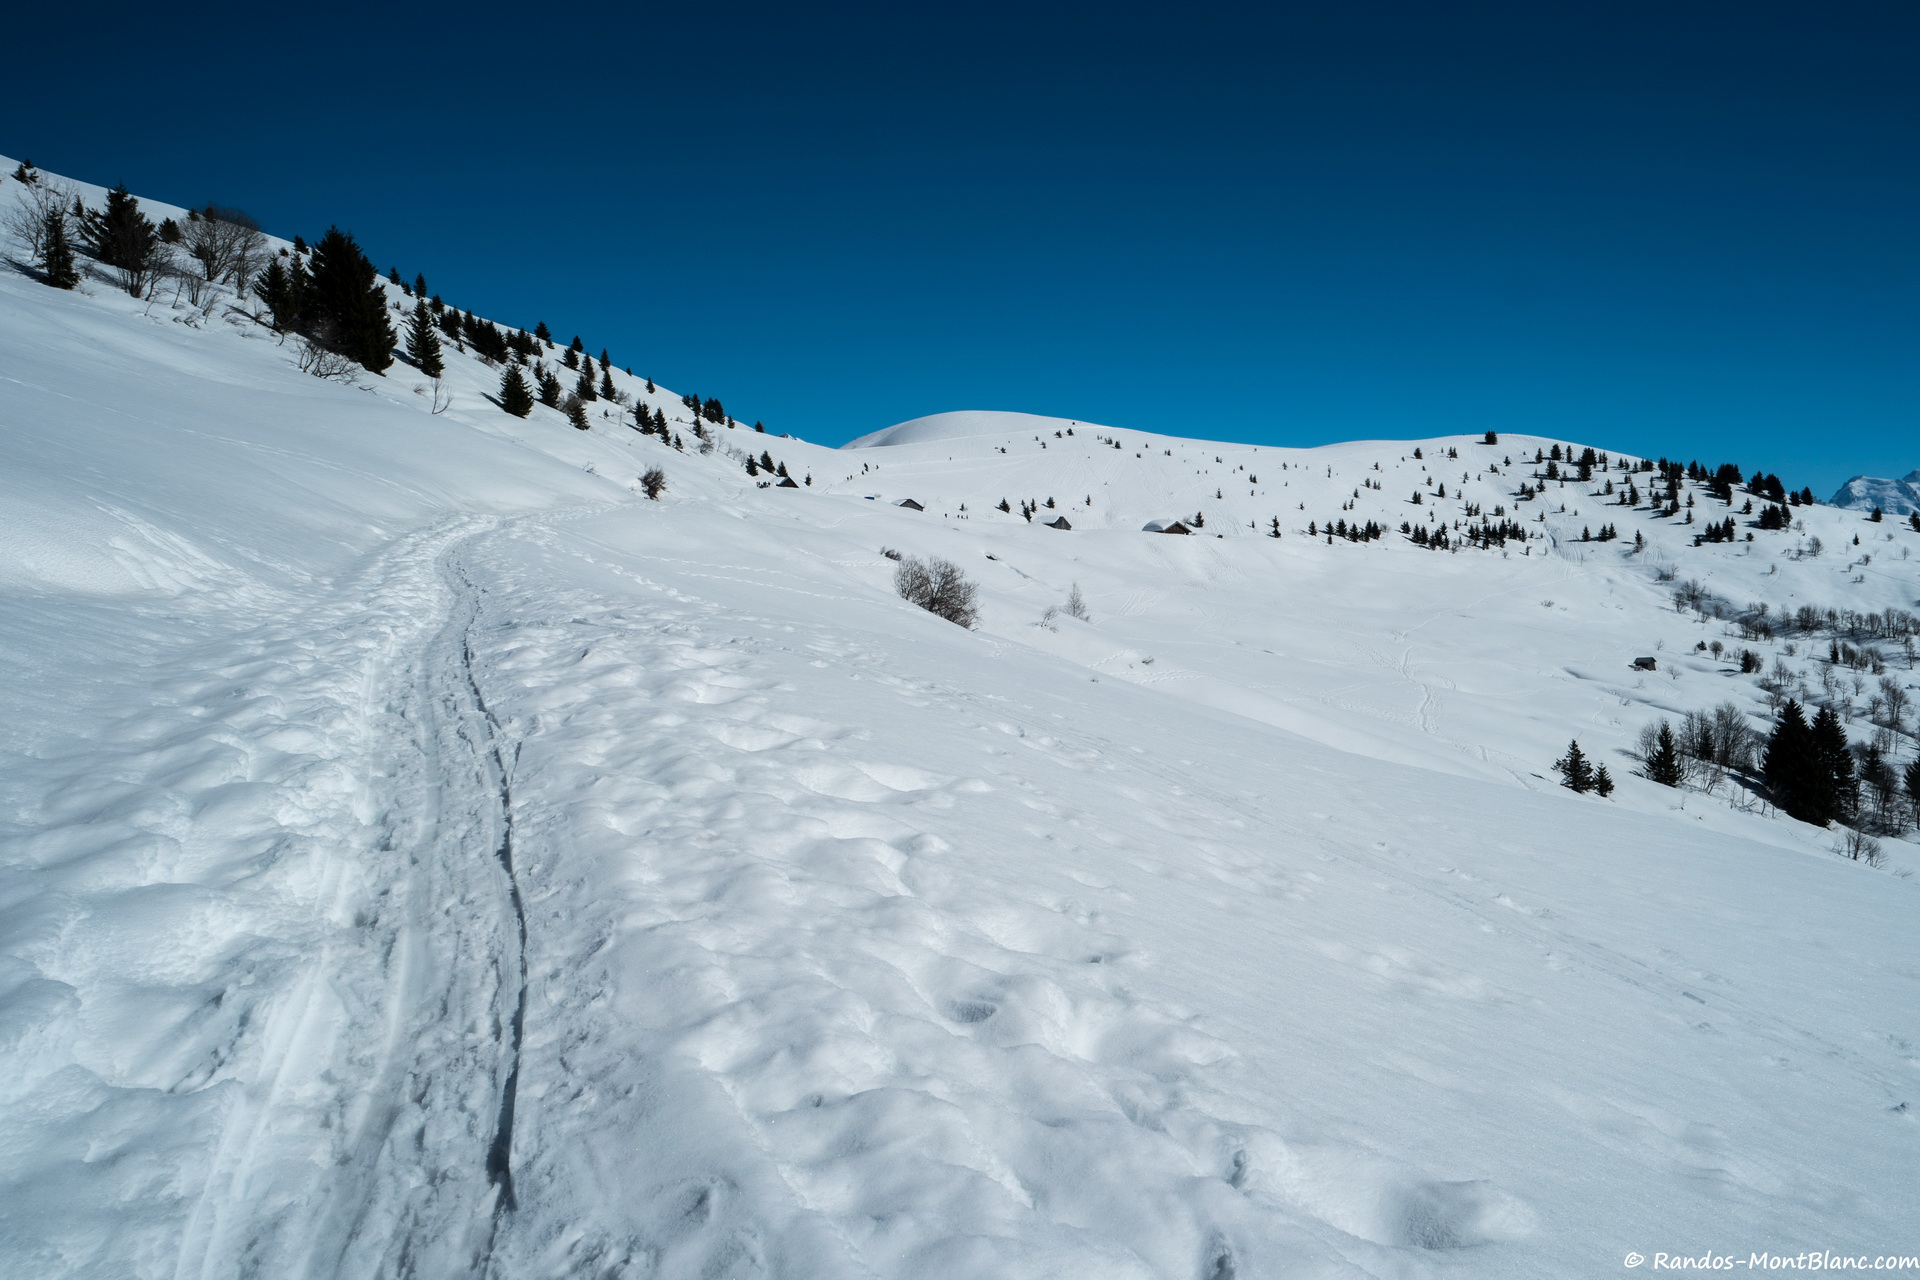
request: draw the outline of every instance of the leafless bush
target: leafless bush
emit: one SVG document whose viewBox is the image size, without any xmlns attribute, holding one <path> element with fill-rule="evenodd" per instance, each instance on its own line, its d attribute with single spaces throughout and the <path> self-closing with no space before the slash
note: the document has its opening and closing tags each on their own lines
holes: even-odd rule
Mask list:
<svg viewBox="0 0 1920 1280">
<path fill-rule="evenodd" d="M 1090 621 L 1090 615 L 1077 582 L 1072 584 L 1068 599 L 1062 610 L 1070 616 L 1082 621 Z"/>
<path fill-rule="evenodd" d="M 650 500 L 657 500 L 667 487 L 667 478 L 665 473 L 660 467 L 654 467 L 647 470 L 639 479 L 643 493 Z"/>
<path fill-rule="evenodd" d="M 74 207 L 75 193 L 73 188 L 56 179 L 44 177 L 32 184 L 22 184 L 19 200 L 5 211 L 4 227 L 26 246 L 31 261 L 40 264 L 55 220 L 66 218 Z"/>
<path fill-rule="evenodd" d="M 1861 861 L 1872 867 L 1878 867 L 1886 860 L 1880 841 L 1860 831 L 1850 828 L 1842 828 L 1836 840 L 1834 848 L 1835 853 L 1850 860 Z"/>
<path fill-rule="evenodd" d="M 350 357 L 332 350 L 311 339 L 303 337 L 298 340 L 297 353 L 297 365 L 302 371 L 323 379 L 348 381 L 352 379 L 356 364 Z"/>
<path fill-rule="evenodd" d="M 1911 699 L 1904 686 L 1894 677 L 1882 677 L 1879 683 L 1881 702 L 1885 711 L 1888 727 L 1897 733 L 1903 730 L 1906 712 L 1911 703 Z"/>
<path fill-rule="evenodd" d="M 1759 736 L 1744 713 L 1735 703 L 1728 701 L 1715 708 L 1711 713 L 1714 737 L 1715 757 L 1717 763 L 1736 772 L 1750 771 L 1759 743 Z"/>
<path fill-rule="evenodd" d="M 267 242 L 253 219 L 241 211 L 210 205 L 195 212 L 182 230 L 184 246 L 189 257 L 195 261 L 204 279 L 209 282 L 226 280 L 238 286 L 251 279 L 258 263 L 266 256 Z"/>
<path fill-rule="evenodd" d="M 969 629 L 977 622 L 976 584 L 967 579 L 958 566 L 942 558 L 932 557 L 925 561 L 908 556 L 898 566 L 894 578 L 895 591 L 904 599 L 946 620 Z"/>
</svg>

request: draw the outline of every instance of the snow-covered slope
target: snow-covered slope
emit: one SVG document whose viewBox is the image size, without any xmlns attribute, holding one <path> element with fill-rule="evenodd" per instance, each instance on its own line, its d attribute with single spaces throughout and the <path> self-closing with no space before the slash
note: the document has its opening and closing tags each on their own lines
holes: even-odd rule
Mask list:
<svg viewBox="0 0 1920 1280">
<path fill-rule="evenodd" d="M 1630 775 L 1632 737 L 1648 719 L 1732 701 L 1758 723 L 1769 695 L 1730 658 L 1751 646 L 1781 686 L 1866 705 L 1818 638 L 1747 633 L 1711 612 L 1912 609 L 1915 532 L 1828 507 L 1793 507 L 1794 528 L 1695 546 L 1726 506 L 1689 483 L 1696 523 L 1652 512 L 1645 472 L 1545 481 L 1538 439 L 1361 442 L 1308 451 L 1221 445 L 1021 415 L 939 414 L 838 451 L 719 425 L 704 455 L 676 395 L 615 374 L 620 390 L 673 416 L 684 451 L 597 414 L 584 434 L 545 406 L 520 422 L 489 403 L 499 372 L 449 347 L 447 412 L 406 365 L 349 385 L 316 380 L 243 312 L 136 302 L 99 281 L 67 294 L 0 273 L 0 648 L 8 668 L 0 861 L 0 1275 L 1214 1277 L 1612 1274 L 1626 1251 L 1910 1252 L 1920 1004 L 1912 846 L 1889 840 L 1883 869 L 1833 857 L 1832 836 L 1770 814 L 1737 782 L 1673 792 Z M 964 632 L 898 600 L 886 551 L 950 557 L 980 584 L 982 626 Z M 1621 784 L 1608 801 L 1564 791 L 1546 767 L 1574 736 Z M 1398 534 L 1496 518 L 1529 533 L 1488 549 L 1431 550 Z M 765 451 L 800 487 L 764 488 L 741 464 Z M 1376 541 L 1324 537 L 1328 520 L 1388 527 Z M 1912 656 L 1877 641 L 1888 676 L 1912 684 Z M 1199 517 L 1194 537 L 1142 533 L 1143 523 Z M 649 466 L 670 478 L 659 503 L 634 492 Z M 1621 507 L 1601 486 L 1632 478 L 1644 501 Z M 1058 612 L 1077 584 L 1089 618 Z"/>
<path fill-rule="evenodd" d="M 1907 515 L 1920 511 L 1920 468 L 1897 479 L 1856 476 L 1846 482 L 1830 501 L 1832 506 L 1863 511 L 1879 508 L 1890 515 Z"/>
</svg>

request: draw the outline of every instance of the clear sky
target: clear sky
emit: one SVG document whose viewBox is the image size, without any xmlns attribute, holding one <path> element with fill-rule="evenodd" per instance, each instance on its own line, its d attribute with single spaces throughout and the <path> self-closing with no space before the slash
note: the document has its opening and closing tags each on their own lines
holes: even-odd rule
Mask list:
<svg viewBox="0 0 1920 1280">
<path fill-rule="evenodd" d="M 1544 432 L 1616 449 L 1759 466 L 1825 496 L 1851 473 L 1902 474 L 1920 464 L 1920 12 L 1909 3 L 1384 3 L 1335 0 L 1315 4 L 460 6 L 87 6 L 84 19 L 47 4 L 9 18 L 10 65 L 0 85 L 0 148 L 53 170 L 179 202 L 237 204 L 279 235 L 351 228 L 380 266 L 423 273 L 447 301 L 513 325 L 547 324 L 674 388 L 720 397 L 735 416 L 829 443 L 947 408 L 1006 408 L 1179 434 L 1290 444 L 1501 429 Z"/>
</svg>

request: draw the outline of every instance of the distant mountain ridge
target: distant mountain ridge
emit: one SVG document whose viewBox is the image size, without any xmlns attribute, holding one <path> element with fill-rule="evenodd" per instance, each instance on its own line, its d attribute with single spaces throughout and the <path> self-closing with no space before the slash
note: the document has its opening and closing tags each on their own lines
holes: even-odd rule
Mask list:
<svg viewBox="0 0 1920 1280">
<path fill-rule="evenodd" d="M 1889 514 L 1902 515 L 1920 512 L 1920 467 L 1898 479 L 1857 476 L 1845 482 L 1830 501 L 1830 505 L 1846 509 L 1869 510 L 1878 507 Z"/>
</svg>

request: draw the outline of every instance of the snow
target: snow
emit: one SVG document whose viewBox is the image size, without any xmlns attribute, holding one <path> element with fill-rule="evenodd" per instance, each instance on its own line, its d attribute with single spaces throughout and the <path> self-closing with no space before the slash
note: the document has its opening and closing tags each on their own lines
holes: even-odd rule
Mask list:
<svg viewBox="0 0 1920 1280">
<path fill-rule="evenodd" d="M 1856 476 L 1847 481 L 1830 501 L 1831 505 L 1847 509 L 1869 511 L 1877 507 L 1887 514 L 1898 516 L 1920 512 L 1920 468 L 1898 479 L 1890 479 Z"/>
<path fill-rule="evenodd" d="M 1917 1074 L 1914 846 L 1889 839 L 1884 869 L 1835 858 L 1830 835 L 1764 812 L 1739 789 L 1669 791 L 1630 775 L 1632 736 L 1653 716 L 1765 696 L 1701 640 L 1755 647 L 1818 683 L 1812 642 L 1742 640 L 1674 604 L 1667 569 L 1741 605 L 1914 608 L 1913 531 L 1830 507 L 1793 508 L 1799 528 L 1724 545 L 1568 482 L 1515 505 L 1540 439 L 1373 441 L 1302 450 L 1209 443 L 1025 415 L 937 414 L 834 450 L 722 426 L 704 456 L 675 394 L 615 380 L 676 418 L 685 453 L 598 416 L 585 434 L 544 406 L 522 423 L 489 404 L 498 373 L 448 345 L 452 409 L 436 416 L 415 372 L 322 383 L 244 316 L 137 302 L 96 280 L 71 295 L 0 274 L 0 645 L 9 673 L 0 837 L 0 1275 L 1228 1277 L 1610 1274 L 1628 1249 L 1910 1252 Z M 1307 521 L 1461 519 L 1462 503 L 1500 504 L 1547 535 L 1504 553 L 1309 539 Z M 980 583 L 983 626 L 967 633 L 896 599 L 886 549 L 952 558 Z M 1546 766 L 1574 736 L 1620 783 L 1609 801 L 1555 787 Z M 761 490 L 733 458 L 765 449 L 811 486 Z M 635 492 L 651 465 L 670 476 L 660 503 Z M 1140 532 L 1203 513 L 1192 538 Z M 1057 612 L 1077 584 L 1091 620 Z M 1693 485 L 1702 524 L 1724 508 Z"/>
<path fill-rule="evenodd" d="M 977 437 L 1049 432 L 1074 424 L 1067 420 L 1014 412 L 976 411 L 953 411 L 910 420 L 857 438 L 843 447 L 851 449 L 917 444 Z"/>
</svg>

